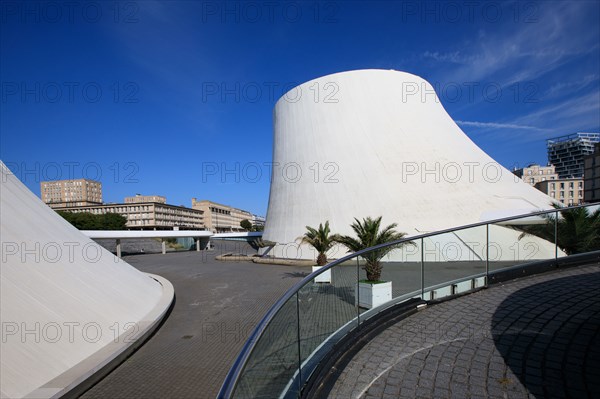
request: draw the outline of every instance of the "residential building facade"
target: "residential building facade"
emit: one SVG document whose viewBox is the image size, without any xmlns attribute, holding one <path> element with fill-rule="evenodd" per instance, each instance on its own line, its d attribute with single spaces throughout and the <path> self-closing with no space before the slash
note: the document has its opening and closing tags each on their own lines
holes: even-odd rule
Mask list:
<svg viewBox="0 0 600 399">
<path fill-rule="evenodd" d="M 141 202 L 139 203 L 110 204 L 91 206 L 81 206 L 55 207 L 54 209 L 58 211 L 81 212 L 87 212 L 95 214 L 117 213 L 126 217 L 127 221 L 126 228 L 136 230 L 160 230 L 189 229 L 193 230 L 204 229 L 204 213 L 202 210 L 194 209 L 155 202 Z"/>
<path fill-rule="evenodd" d="M 135 196 L 127 197 L 124 198 L 124 202 L 127 204 L 134 203 L 142 203 L 151 202 L 162 203 L 166 203 L 166 197 L 157 195 L 146 195 L 136 194 Z"/>
<path fill-rule="evenodd" d="M 600 142 L 600 133 L 577 133 L 569 135 L 563 136 L 547 140 L 548 162 L 555 166 L 556 172 L 561 179 L 568 178 L 583 178 L 584 172 L 584 157 L 591 155 L 594 151 L 594 144 Z"/>
<path fill-rule="evenodd" d="M 206 200 L 202 200 L 198 201 L 196 198 L 192 198 L 192 208 L 204 211 L 204 220 L 205 228 L 215 233 L 230 232 L 236 232 L 245 231 L 240 227 L 240 222 L 245 219 L 246 219 L 252 222 L 253 216 L 250 212 L 229 206 Z"/>
<path fill-rule="evenodd" d="M 251 223 L 256 226 L 260 226 L 264 227 L 266 220 L 264 216 L 261 216 L 253 214 L 252 216 Z"/>
<path fill-rule="evenodd" d="M 567 206 L 580 205 L 584 200 L 584 183 L 582 178 L 578 179 L 563 179 L 549 180 L 538 182 L 534 187 L 543 192 L 555 200 Z"/>
<path fill-rule="evenodd" d="M 514 170 L 513 173 L 531 186 L 535 186 L 537 183 L 548 180 L 556 180 L 558 176 L 555 171 L 554 165 L 542 166 L 536 164 L 532 164 L 527 167 L 519 169 Z"/>
<path fill-rule="evenodd" d="M 591 203 L 600 202 L 600 143 L 596 143 L 594 149 L 594 153 L 585 157 L 584 160 L 584 201 L 587 203 Z"/>
<path fill-rule="evenodd" d="M 76 207 L 81 206 L 102 204 L 102 184 L 97 180 L 83 179 L 58 180 L 54 181 L 44 181 L 40 182 L 40 195 L 42 200 L 52 208 Z"/>
</svg>

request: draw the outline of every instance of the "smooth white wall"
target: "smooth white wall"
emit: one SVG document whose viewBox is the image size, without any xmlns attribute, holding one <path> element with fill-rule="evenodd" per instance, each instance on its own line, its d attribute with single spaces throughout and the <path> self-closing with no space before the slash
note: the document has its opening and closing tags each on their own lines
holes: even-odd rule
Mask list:
<svg viewBox="0 0 600 399">
<path fill-rule="evenodd" d="M 325 76 L 300 85 L 278 101 L 274 110 L 274 166 L 264 238 L 280 244 L 270 253 L 276 256 L 310 258 L 315 254 L 305 247 L 296 250 L 293 243 L 305 232 L 305 225 L 316 226 L 328 219 L 333 232 L 351 235 L 350 225 L 354 218 L 383 216 L 383 224 L 398 223 L 398 231 L 413 235 L 482 221 L 490 211 L 499 211 L 506 217 L 550 208 L 551 198 L 523 182 L 497 163 L 470 140 L 446 112 L 431 85 L 420 77 L 403 72 L 383 70 L 359 70 Z"/>
<path fill-rule="evenodd" d="M 2 340 L 0 344 L 1 397 L 24 397 L 69 370 L 115 341 L 123 342 L 128 339 L 127 326 L 145 319 L 161 299 L 163 287 L 158 282 L 114 256 L 78 231 L 32 193 L 0 162 L 1 175 L 0 206 L 0 234 L 2 249 L 2 259 L 0 271 L 0 319 L 2 327 Z"/>
</svg>

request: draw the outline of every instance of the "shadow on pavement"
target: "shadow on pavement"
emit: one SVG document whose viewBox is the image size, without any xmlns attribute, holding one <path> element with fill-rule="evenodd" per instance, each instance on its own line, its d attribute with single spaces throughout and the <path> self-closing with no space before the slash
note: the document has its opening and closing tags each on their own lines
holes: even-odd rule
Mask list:
<svg viewBox="0 0 600 399">
<path fill-rule="evenodd" d="M 517 291 L 504 300 L 493 315 L 492 322 L 492 332 L 495 345 L 514 374 L 529 391 L 537 397 L 568 398 L 600 398 L 600 272 L 582 275 L 567 277 L 539 284 Z"/>
</svg>

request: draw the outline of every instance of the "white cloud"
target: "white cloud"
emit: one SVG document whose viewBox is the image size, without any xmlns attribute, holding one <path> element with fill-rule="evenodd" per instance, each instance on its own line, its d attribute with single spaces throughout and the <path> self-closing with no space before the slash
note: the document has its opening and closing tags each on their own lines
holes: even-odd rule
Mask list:
<svg viewBox="0 0 600 399">
<path fill-rule="evenodd" d="M 513 123 L 505 123 L 489 122 L 467 121 L 457 120 L 456 123 L 465 126 L 470 126 L 482 128 L 505 129 L 512 129 L 531 130 L 543 132 L 549 131 L 549 129 L 545 129 L 533 126 L 515 124 Z"/>
<path fill-rule="evenodd" d="M 513 121 L 517 124 L 545 126 L 550 126 L 554 131 L 564 132 L 564 134 L 591 129 L 597 129 L 600 124 L 600 92 L 594 91 L 578 97 L 566 99 L 557 103 L 553 103 L 536 111 L 520 117 Z"/>
<path fill-rule="evenodd" d="M 423 58 L 430 58 L 436 61 L 441 62 L 449 62 L 459 64 L 463 64 L 467 63 L 472 60 L 472 57 L 467 57 L 463 55 L 458 51 L 453 52 L 449 53 L 440 53 L 436 51 L 434 52 L 425 51 L 422 55 Z"/>
<path fill-rule="evenodd" d="M 470 38 L 456 44 L 455 48 L 442 52 L 432 49 L 421 54 L 421 58 L 427 58 L 439 62 L 443 68 L 446 80 L 456 82 L 493 81 L 505 86 L 521 81 L 537 78 L 564 65 L 579 56 L 598 52 L 599 46 L 597 42 L 598 26 L 588 26 L 581 21 L 591 12 L 585 3 L 569 2 L 546 2 L 539 4 L 537 11 L 537 23 L 514 22 L 503 25 L 493 24 L 484 27 L 476 39 Z"/>
<path fill-rule="evenodd" d="M 561 95 L 565 93 L 578 91 L 599 80 L 600 76 L 599 74 L 588 74 L 577 80 L 566 81 L 562 81 L 557 83 L 552 86 L 544 93 L 544 97 L 553 97 Z"/>
</svg>

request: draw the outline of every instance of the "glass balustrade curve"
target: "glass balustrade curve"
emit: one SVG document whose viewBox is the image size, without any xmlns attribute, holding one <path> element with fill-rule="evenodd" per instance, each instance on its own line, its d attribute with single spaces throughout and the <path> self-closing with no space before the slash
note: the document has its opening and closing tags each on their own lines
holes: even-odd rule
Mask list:
<svg viewBox="0 0 600 399">
<path fill-rule="evenodd" d="M 476 290 L 486 286 L 494 275 L 514 268 L 543 263 L 567 256 L 600 250 L 600 207 L 596 204 L 557 209 L 484 222 L 411 237 L 356 252 L 334 261 L 309 275 L 289 290 L 269 311 L 253 332 L 229 373 L 219 394 L 222 398 L 250 398 L 299 397 L 305 384 L 335 344 L 366 321 L 384 310 L 413 298 L 430 301 Z M 374 265 L 382 268 L 380 281 L 368 281 L 365 269 Z"/>
</svg>

